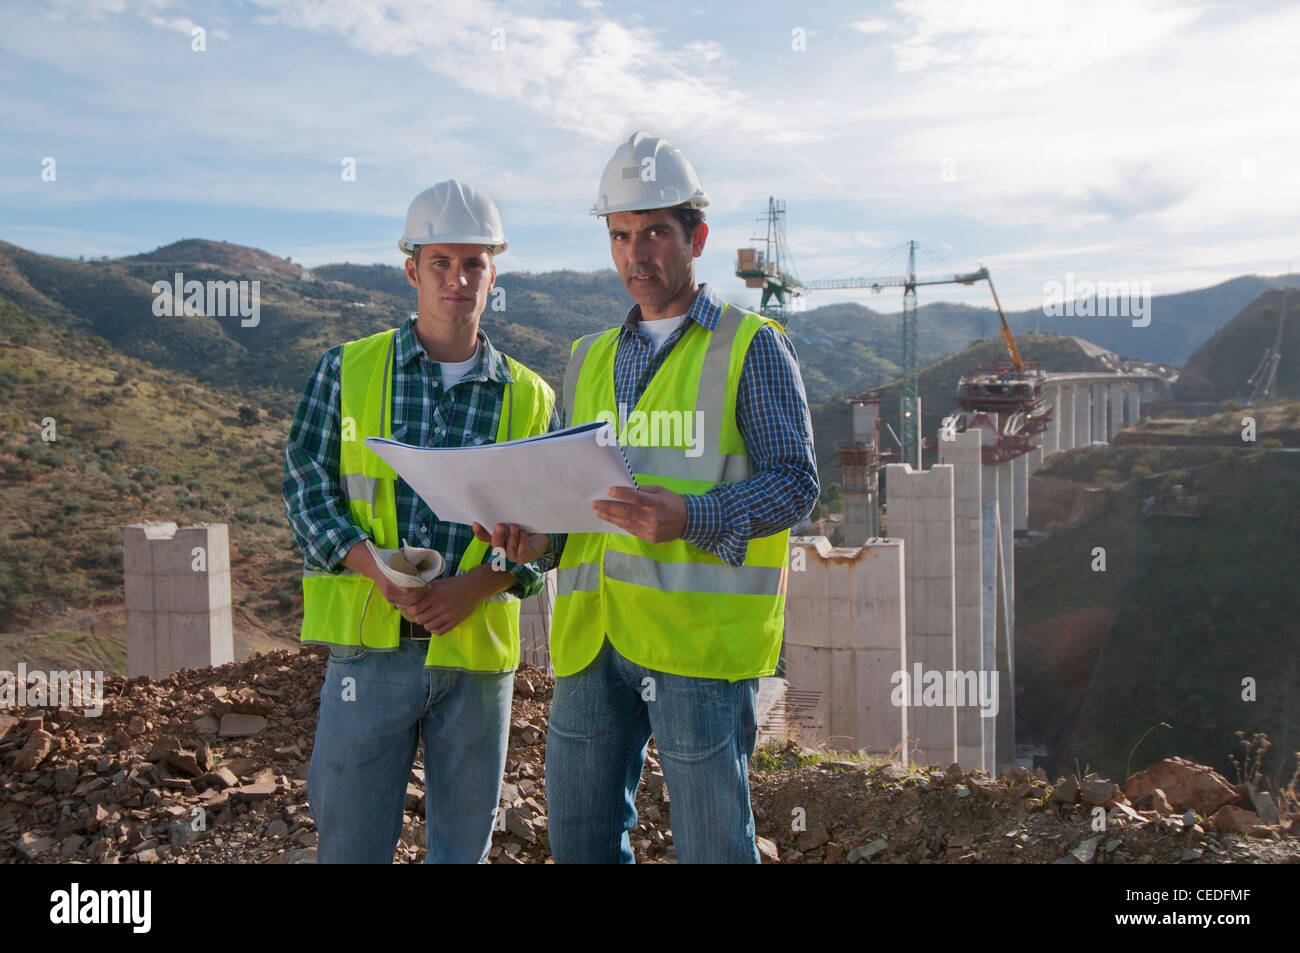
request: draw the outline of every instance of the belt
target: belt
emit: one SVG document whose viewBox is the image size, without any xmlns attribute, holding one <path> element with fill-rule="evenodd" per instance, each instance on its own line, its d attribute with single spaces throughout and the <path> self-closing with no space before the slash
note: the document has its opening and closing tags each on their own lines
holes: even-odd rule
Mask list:
<svg viewBox="0 0 1300 953">
<path fill-rule="evenodd" d="M 432 637 L 431 633 L 418 624 L 403 617 L 400 621 L 400 638 L 425 642 L 429 641 Z"/>
</svg>

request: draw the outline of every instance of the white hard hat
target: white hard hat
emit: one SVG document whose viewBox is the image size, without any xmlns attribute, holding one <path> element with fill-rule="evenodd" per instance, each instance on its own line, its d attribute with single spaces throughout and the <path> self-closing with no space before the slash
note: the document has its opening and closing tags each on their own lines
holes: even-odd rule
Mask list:
<svg viewBox="0 0 1300 953">
<path fill-rule="evenodd" d="M 680 149 L 671 145 L 668 140 L 637 131 L 628 141 L 617 148 L 602 175 L 598 197 L 589 214 L 598 216 L 624 211 L 652 210 L 685 204 L 695 208 L 702 208 L 710 204 L 694 169 Z"/>
<path fill-rule="evenodd" d="M 437 243 L 486 245 L 495 255 L 507 249 L 499 212 L 490 197 L 472 186 L 454 179 L 436 184 L 420 193 L 412 201 L 407 211 L 404 234 L 398 243 L 399 250 L 413 256 L 418 246 Z"/>
</svg>

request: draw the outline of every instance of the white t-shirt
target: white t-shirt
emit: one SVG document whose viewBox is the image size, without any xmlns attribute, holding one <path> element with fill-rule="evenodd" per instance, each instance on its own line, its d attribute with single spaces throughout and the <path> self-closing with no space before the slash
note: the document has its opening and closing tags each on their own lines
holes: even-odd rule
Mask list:
<svg viewBox="0 0 1300 953">
<path fill-rule="evenodd" d="M 479 362 L 481 354 L 481 342 L 476 347 L 473 355 L 468 360 L 454 363 L 448 362 L 439 362 L 442 379 L 443 390 L 447 391 L 461 379 L 475 370 Z"/>
<path fill-rule="evenodd" d="M 687 314 L 672 317 L 654 320 L 647 320 L 642 317 L 639 324 L 640 329 L 652 338 L 656 353 L 663 345 L 669 336 L 681 326 L 687 318 Z"/>
</svg>

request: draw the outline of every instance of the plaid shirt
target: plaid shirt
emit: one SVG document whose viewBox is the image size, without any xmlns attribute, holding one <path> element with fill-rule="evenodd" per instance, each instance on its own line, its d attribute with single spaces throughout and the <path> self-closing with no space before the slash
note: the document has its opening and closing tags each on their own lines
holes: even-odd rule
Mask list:
<svg viewBox="0 0 1300 953">
<path fill-rule="evenodd" d="M 341 569 L 341 560 L 352 546 L 370 536 L 353 522 L 339 478 L 340 430 L 340 368 L 342 344 L 322 355 L 303 394 L 292 425 L 286 450 L 283 495 L 286 516 L 309 569 L 332 572 Z M 469 446 L 495 442 L 505 384 L 513 381 L 505 360 L 480 329 L 481 358 L 478 367 L 443 392 L 440 366 L 425 353 L 414 332 L 415 314 L 397 329 L 394 357 L 392 439 L 417 446 L 434 447 Z M 466 524 L 441 521 L 400 477 L 395 491 L 398 536 L 414 546 L 433 549 L 443 554 L 448 568 L 444 575 L 454 575 L 474 534 Z M 507 591 L 524 599 L 541 590 L 542 574 L 557 562 L 558 549 L 532 564 L 505 563 L 517 582 Z M 553 410 L 548 430 L 560 429 L 559 414 Z M 490 549 L 483 561 L 491 561 Z"/>
<path fill-rule="evenodd" d="M 744 481 L 720 484 L 703 494 L 686 494 L 687 518 L 683 539 L 717 556 L 731 566 L 743 565 L 748 540 L 788 529 L 812 512 L 820 491 L 809 410 L 795 351 L 786 334 L 764 325 L 755 336 L 744 358 L 736 402 L 736 422 L 755 471 Z M 711 332 L 718 326 L 722 305 L 714 290 L 702 284 L 684 321 L 656 352 L 652 338 L 640 328 L 640 305 L 632 306 L 619 333 L 614 368 L 616 401 L 633 408 L 691 320 Z"/>
</svg>

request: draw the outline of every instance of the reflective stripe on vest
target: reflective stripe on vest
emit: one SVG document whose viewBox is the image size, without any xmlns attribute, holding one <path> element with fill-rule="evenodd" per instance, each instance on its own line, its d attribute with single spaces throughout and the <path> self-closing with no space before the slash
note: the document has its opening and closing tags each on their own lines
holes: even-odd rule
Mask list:
<svg viewBox="0 0 1300 953">
<path fill-rule="evenodd" d="M 363 445 L 367 436 L 391 437 L 391 387 L 396 333 L 394 329 L 346 344 L 343 350 L 340 378 L 340 415 L 346 439 L 340 443 L 339 478 L 353 520 L 381 549 L 399 546 L 395 498 L 396 473 Z M 382 652 L 398 648 L 401 616 L 368 577 L 347 568 L 334 573 L 303 570 L 304 610 L 302 642 L 365 647 Z M 489 672 L 512 671 L 519 663 L 519 601 L 504 591 L 479 604 L 467 619 L 444 635 L 430 638 L 425 666 Z M 555 396 L 550 387 L 527 367 L 505 356 L 513 382 L 506 385 L 495 440 L 499 442 L 547 432 Z M 489 545 L 475 538 L 467 547 L 456 573 L 463 574 L 482 564 Z"/>
<path fill-rule="evenodd" d="M 749 541 L 744 566 L 731 567 L 711 553 L 682 540 L 653 544 L 625 534 L 570 534 L 561 558 L 551 635 L 552 661 L 558 676 L 572 675 L 589 665 L 606 637 L 622 655 L 648 668 L 682 675 L 735 680 L 773 673 L 782 634 L 789 531 Z M 617 420 L 620 439 L 638 482 L 693 494 L 750 476 L 753 468 L 735 421 L 735 402 L 745 355 L 754 335 L 768 319 L 725 305 L 713 333 L 690 321 L 626 421 L 619 419 L 614 397 L 613 370 L 619 328 L 575 341 L 563 386 L 569 425 L 600 419 Z M 669 434 L 655 446 L 639 445 L 656 437 L 653 422 L 657 413 Z M 685 412 L 695 413 L 694 443 L 685 439 Z M 666 428 L 669 420 L 682 421 L 681 428 Z"/>
</svg>

